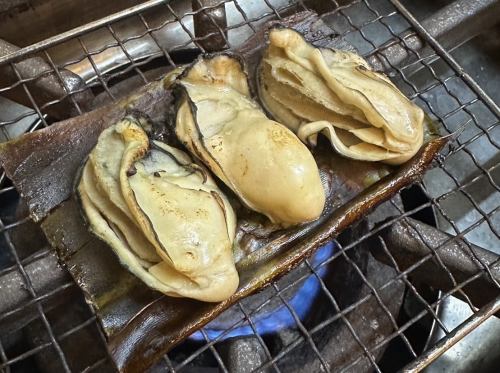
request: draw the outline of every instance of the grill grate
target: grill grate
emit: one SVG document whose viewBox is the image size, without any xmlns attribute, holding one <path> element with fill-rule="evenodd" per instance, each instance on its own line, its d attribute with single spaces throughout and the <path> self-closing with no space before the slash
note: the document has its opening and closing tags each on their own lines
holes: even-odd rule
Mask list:
<svg viewBox="0 0 500 373">
<path fill-rule="evenodd" d="M 116 99 L 115 85 L 124 78 L 134 76 L 146 84 L 151 78 L 150 67 L 168 63 L 174 65 L 179 51 L 195 47 L 203 52 L 210 38 L 220 37 L 229 48 L 239 44 L 238 32 L 255 32 L 260 24 L 273 17 L 278 18 L 312 7 L 329 11 L 321 17 L 341 36 L 356 47 L 363 56 L 371 61 L 378 61 L 389 68 L 387 72 L 403 91 L 436 120 L 445 132 L 462 131 L 418 185 L 425 195 L 427 201 L 411 208 L 403 209 L 397 196 L 389 204 L 395 216 L 344 245 L 337 241 L 338 251 L 319 266 L 345 259 L 370 291 L 351 305 L 343 306 L 329 290 L 318 270 L 306 261 L 307 272 L 287 284 L 273 283 L 274 294 L 252 310 L 242 302 L 235 305 L 242 317 L 221 335 L 213 339 L 202 329 L 205 342 L 180 361 L 166 354 L 163 362 L 168 370 L 173 372 L 185 370 L 204 353 L 211 353 L 220 371 L 229 371 L 217 347 L 225 335 L 243 323 L 248 322 L 264 352 L 265 361 L 257 370 L 281 371 L 280 362 L 302 345 L 307 344 L 324 371 L 333 370 L 318 346 L 316 334 L 336 321 L 345 324 L 360 349 L 359 355 L 347 357 L 343 369 L 348 370 L 365 359 L 376 372 L 383 369 L 378 362 L 378 350 L 399 339 L 415 364 L 427 364 L 433 356 L 422 354 L 408 336 L 409 329 L 425 317 L 430 317 L 450 341 L 457 338 L 453 331 L 447 329 L 438 315 L 438 306 L 450 295 L 462 296 L 481 322 L 500 308 L 498 299 L 478 311 L 462 288 L 481 276 L 488 276 L 500 291 L 500 285 L 491 270 L 498 262 L 486 264 L 476 254 L 469 239 L 479 228 L 494 245 L 500 243 L 498 161 L 500 145 L 500 110 L 493 101 L 462 68 L 448 51 L 396 0 L 322 1 L 283 2 L 263 0 L 258 16 L 249 11 L 242 0 L 200 2 L 197 11 L 179 12 L 180 1 L 152 0 L 121 12 L 0 57 L 0 68 L 11 76 L 11 82 L 0 88 L 0 94 L 8 96 L 20 90 L 23 103 L 30 107 L 19 116 L 0 122 L 0 134 L 9 139 L 47 126 L 59 119 L 86 111 L 83 93 L 101 94 L 111 101 Z M 25 314 L 32 312 L 30 320 L 41 321 L 43 336 L 21 351 L 7 351 L 4 347 L 12 334 L 25 333 L 26 322 L 0 335 L 0 370 L 7 372 L 21 371 L 25 360 L 51 352 L 58 356 L 57 369 L 65 371 L 100 371 L 111 365 L 105 352 L 104 337 L 91 310 L 85 308 L 79 323 L 60 331 L 48 301 L 69 294 L 83 303 L 74 283 L 69 279 L 48 290 L 39 287 L 30 280 L 29 265 L 54 256 L 41 241 L 32 241 L 25 247 L 15 247 L 12 236 L 16 231 L 30 224 L 28 216 L 16 213 L 18 195 L 3 171 L 0 176 L 0 197 L 3 206 L 0 214 L 0 247 L 7 253 L 0 257 L 0 278 L 10 275 L 19 275 L 26 292 L 22 302 L 0 316 L 0 330 L 8 320 L 22 319 Z M 462 240 L 478 264 L 477 274 L 465 280 L 456 279 L 440 257 L 439 250 L 428 244 L 429 253 L 402 270 L 388 248 L 383 249 L 395 268 L 395 275 L 383 284 L 375 286 L 349 254 L 358 245 L 377 236 L 385 227 L 430 208 L 435 212 L 439 226 L 454 235 L 439 247 L 453 240 Z M 278 351 L 269 347 L 265 339 L 257 333 L 254 318 L 273 299 L 279 299 L 293 316 L 299 335 Z M 309 330 L 286 299 L 285 292 L 313 275 L 317 280 L 333 312 Z M 368 345 L 350 321 L 349 315 L 367 301 L 375 301 L 392 326 L 391 334 Z M 436 260 L 453 285 L 450 290 L 441 292 L 436 300 L 429 301 L 411 279 L 412 273 L 429 260 Z M 404 321 L 395 318 L 381 294 L 393 284 L 403 284 L 421 305 L 421 311 Z M 98 335 L 101 354 L 83 367 L 75 367 L 66 349 L 85 330 Z M 217 31 L 195 37 L 191 20 L 204 11 Z M 222 4 L 239 14 L 238 19 L 223 30 L 212 15 Z M 26 76 L 20 60 L 41 57 L 45 62 L 34 75 Z M 36 87 L 43 79 L 55 79 L 57 88 L 47 98 L 35 94 Z M 473 219 L 463 222 L 449 205 L 457 203 L 467 204 L 472 212 Z M 78 73 L 87 70 L 84 84 L 69 84 L 64 77 L 68 70 Z M 63 63 L 54 57 L 64 48 L 79 50 L 79 56 Z M 395 65 L 389 51 L 398 46 L 407 53 L 406 63 Z M 163 30 L 176 26 L 176 44 L 167 45 L 161 37 Z M 471 187 L 479 184 L 489 192 L 488 204 L 470 192 Z M 124 23 L 136 23 L 143 28 L 131 35 L 124 31 Z M 116 66 L 103 65 L 103 58 L 110 54 L 118 56 Z M 458 171 L 460 162 L 466 162 L 470 171 L 466 176 Z M 141 44 L 148 46 L 149 54 L 138 55 Z M 415 43 L 417 36 L 427 47 L 417 49 Z M 498 158 L 485 159 L 486 149 Z M 96 36 L 105 41 L 95 46 Z M 365 320 L 367 329 L 373 320 Z"/>
</svg>

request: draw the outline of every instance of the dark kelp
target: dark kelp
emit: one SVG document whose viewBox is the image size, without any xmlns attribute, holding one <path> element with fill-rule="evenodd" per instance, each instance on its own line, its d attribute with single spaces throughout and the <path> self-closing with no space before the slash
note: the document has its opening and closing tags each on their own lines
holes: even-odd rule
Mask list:
<svg viewBox="0 0 500 373">
<path fill-rule="evenodd" d="M 237 266 L 240 273 L 240 287 L 232 297 L 221 303 L 205 303 L 183 298 L 170 298 L 149 289 L 121 266 L 111 250 L 101 241 L 88 232 L 76 199 L 72 197 L 73 183 L 83 161 L 96 142 L 101 131 L 124 116 L 127 110 L 138 110 L 148 115 L 155 123 L 163 123 L 171 106 L 171 96 L 158 82 L 145 87 L 129 98 L 90 113 L 60 123 L 0 146 L 0 162 L 29 207 L 32 218 L 37 221 L 44 219 L 42 227 L 49 241 L 84 292 L 87 300 L 94 308 L 108 339 L 108 348 L 118 368 L 122 371 L 132 372 L 146 369 L 160 359 L 166 352 L 242 298 L 263 288 L 296 267 L 319 247 L 362 218 L 376 206 L 419 178 L 446 142 L 446 138 L 435 139 L 425 144 L 413 159 L 388 175 L 390 168 L 377 163 L 366 163 L 343 159 L 333 154 L 328 146 L 317 146 L 314 155 L 320 169 L 322 181 L 327 188 L 327 207 L 317 222 L 287 230 L 280 230 L 268 225 L 258 216 L 240 209 L 237 238 L 240 245 L 237 255 Z M 333 43 L 338 47 L 341 42 L 329 38 L 333 31 L 311 13 L 299 13 L 280 22 L 301 32 L 310 40 L 322 45 Z M 240 50 L 250 67 L 255 66 L 264 45 L 264 28 L 251 38 Z"/>
</svg>

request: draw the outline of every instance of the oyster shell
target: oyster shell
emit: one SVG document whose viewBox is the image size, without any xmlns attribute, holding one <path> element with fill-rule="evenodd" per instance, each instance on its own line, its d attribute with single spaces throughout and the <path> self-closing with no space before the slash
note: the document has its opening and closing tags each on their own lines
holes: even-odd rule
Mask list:
<svg viewBox="0 0 500 373">
<path fill-rule="evenodd" d="M 301 140 L 315 145 L 318 132 L 326 135 L 337 152 L 344 156 L 360 160 L 373 161 L 383 161 L 390 164 L 400 164 L 406 161 L 416 153 L 423 143 L 423 133 L 424 111 L 407 99 L 385 75 L 371 70 L 370 65 L 359 56 L 351 52 L 325 48 L 317 48 L 306 42 L 301 34 L 289 28 L 273 28 L 269 34 L 269 44 L 260 65 L 258 76 L 259 96 L 264 106 L 276 119 L 295 131 Z"/>
<path fill-rule="evenodd" d="M 177 79 L 177 95 L 180 96 L 176 120 L 176 134 L 193 155 L 198 157 L 217 176 L 251 209 L 265 215 L 274 222 L 286 226 L 297 224 L 317 219 L 323 210 L 325 202 L 325 193 L 322 186 L 317 165 L 310 152 L 289 129 L 278 123 L 268 119 L 262 110 L 251 98 L 246 74 L 241 61 L 234 56 L 225 54 L 201 57 Z"/>
<path fill-rule="evenodd" d="M 233 294 L 238 284 L 238 274 L 235 268 L 232 251 L 236 222 L 232 207 L 204 168 L 193 163 L 187 154 L 163 143 L 149 140 L 142 127 L 146 125 L 131 117 L 127 117 L 101 134 L 84 167 L 77 190 L 86 216 L 92 231 L 111 246 L 124 266 L 149 286 L 171 296 L 188 297 L 204 301 L 222 301 Z"/>
</svg>

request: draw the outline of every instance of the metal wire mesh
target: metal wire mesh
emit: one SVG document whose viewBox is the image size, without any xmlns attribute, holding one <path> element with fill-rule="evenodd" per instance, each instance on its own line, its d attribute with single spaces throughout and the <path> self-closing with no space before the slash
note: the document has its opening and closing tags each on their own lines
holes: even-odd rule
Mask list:
<svg viewBox="0 0 500 373">
<path fill-rule="evenodd" d="M 280 362 L 304 344 L 309 347 L 322 370 L 328 371 L 332 368 L 324 357 L 316 336 L 323 329 L 336 322 L 345 325 L 359 347 L 359 354 L 348 358 L 343 368 L 347 370 L 365 358 L 376 372 L 382 370 L 377 361 L 378 352 L 394 340 L 400 340 L 411 357 L 416 358 L 420 354 L 407 335 L 409 329 L 425 317 L 430 317 L 447 336 L 449 332 L 438 316 L 437 308 L 449 295 L 460 295 L 477 312 L 463 288 L 479 277 L 486 275 L 500 288 L 490 269 L 495 263 L 487 265 L 475 256 L 479 265 L 477 274 L 464 281 L 457 281 L 441 259 L 439 249 L 429 246 L 429 253 L 404 271 L 400 269 L 388 249 L 384 249 L 396 269 L 393 277 L 384 283 L 374 285 L 350 255 L 351 251 L 392 223 L 431 207 L 436 214 L 440 227 L 454 233 L 454 239 L 464 239 L 474 257 L 468 237 L 480 226 L 495 244 L 500 242 L 498 227 L 500 205 L 479 200 L 469 190 L 475 184 L 479 184 L 498 197 L 500 190 L 497 176 L 498 162 L 491 162 L 483 157 L 485 146 L 498 153 L 500 133 L 499 114 L 488 98 L 460 68 L 450 54 L 434 41 L 396 1 L 359 0 L 351 2 L 327 2 L 328 12 L 321 17 L 331 25 L 335 25 L 335 33 L 355 46 L 363 57 L 377 56 L 390 66 L 388 73 L 404 92 L 438 122 L 443 131 L 451 134 L 461 130 L 451 146 L 438 160 L 435 168 L 428 173 L 419 184 L 428 201 L 405 211 L 396 197 L 390 203 L 395 214 L 391 219 L 346 244 L 336 241 L 338 248 L 334 255 L 315 266 L 306 260 L 304 274 L 286 284 L 273 283 L 274 295 L 250 310 L 243 301 L 235 305 L 242 317 L 222 334 L 212 339 L 203 329 L 204 342 L 180 360 L 165 355 L 164 364 L 169 371 L 180 371 L 185 369 L 203 354 L 211 353 L 220 371 L 228 371 L 217 345 L 233 330 L 244 323 L 248 323 L 264 352 L 265 360 L 256 370 L 282 371 Z M 204 41 L 216 36 L 222 38 L 227 47 L 235 47 L 239 42 L 230 32 L 255 32 L 264 21 L 308 9 L 314 3 L 305 1 L 285 2 L 263 0 L 260 14 L 250 14 L 243 1 L 232 0 L 212 3 L 197 10 L 180 13 L 175 1 L 151 1 L 117 16 L 50 39 L 0 59 L 0 68 L 9 69 L 14 81 L 0 89 L 0 94 L 7 95 L 18 89 L 30 108 L 15 117 L 0 122 L 0 130 L 5 140 L 48 126 L 56 120 L 50 109 L 67 104 L 67 116 L 85 112 L 78 95 L 89 91 L 115 101 L 117 92 L 112 88 L 125 78 L 136 77 L 145 83 L 162 75 L 151 73 L 152 68 L 167 64 L 174 65 L 179 51 L 195 48 L 204 52 Z M 48 291 L 37 291 L 26 270 L 30 264 L 54 254 L 37 241 L 27 248 L 15 247 L 11 236 L 12 232 L 29 223 L 28 216 L 16 214 L 17 194 L 2 171 L 0 178 L 0 199 L 7 201 L 0 217 L 1 247 L 8 251 L 0 263 L 0 277 L 16 272 L 20 274 L 28 296 L 24 302 L 0 316 L 0 323 L 10 318 L 18 318 L 34 306 L 35 313 L 31 320 L 39 321 L 43 327 L 38 329 L 44 336 L 25 349 L 7 353 L 2 344 L 15 333 L 26 332 L 26 324 L 0 336 L 0 370 L 15 371 L 26 360 L 51 351 L 58 357 L 58 369 L 65 371 L 101 371 L 110 362 L 104 347 L 105 340 L 90 309 L 84 311 L 82 320 L 65 330 L 58 330 L 48 301 L 64 294 L 76 286 L 69 280 Z M 279 299 L 290 313 L 299 333 L 277 350 L 259 334 L 253 320 L 272 299 Z M 284 294 L 311 276 L 315 277 L 332 312 L 314 326 L 307 328 Z M 318 270 L 337 260 L 344 260 L 353 268 L 369 291 L 354 303 L 343 306 L 329 289 Z M 367 344 L 353 325 L 350 316 L 359 306 L 372 301 L 391 325 L 392 331 L 383 338 Z M 430 302 L 411 280 L 412 271 L 434 258 L 453 283 L 452 289 Z M 82 367 L 75 368 L 68 355 L 66 342 L 88 327 L 99 335 L 102 354 Z M 381 294 L 395 284 L 403 284 L 421 305 L 421 311 L 403 322 L 388 308 L 387 300 Z M 218 31 L 200 36 L 194 35 L 192 17 L 204 11 L 211 19 L 210 11 L 222 5 L 233 8 L 239 15 L 239 19 L 223 29 L 212 19 Z M 62 88 L 59 95 L 41 98 L 32 93 L 36 85 L 44 79 L 55 79 Z M 388 47 L 397 44 L 404 46 L 409 56 L 406 64 L 395 66 L 384 54 Z M 35 75 L 23 76 L 18 61 L 40 56 L 46 63 Z M 62 76 L 67 70 L 80 72 L 89 67 L 91 77 L 87 77 L 83 85 L 71 88 Z M 474 213 L 474 219 L 464 222 L 449 209 L 450 203 L 466 203 Z M 59 49 L 79 48 L 79 57 L 63 63 L 52 57 Z M 431 46 L 430 53 L 415 49 L 407 42 L 417 34 Z M 166 45 L 160 36 L 164 30 L 175 26 L 178 33 L 175 45 Z M 116 53 L 122 57 L 116 66 L 102 66 L 102 59 L 107 53 Z M 466 177 L 457 172 L 457 162 L 466 162 L 473 171 Z M 123 26 L 124 22 L 140 25 L 143 30 L 128 34 Z M 150 53 L 139 56 L 134 52 L 139 42 L 147 44 Z M 437 188 L 429 188 L 428 182 L 433 174 L 445 181 Z M 96 35 L 107 43 L 95 46 Z M 365 320 L 367 329 L 373 320 Z M 424 82 L 417 77 L 425 75 Z"/>
</svg>

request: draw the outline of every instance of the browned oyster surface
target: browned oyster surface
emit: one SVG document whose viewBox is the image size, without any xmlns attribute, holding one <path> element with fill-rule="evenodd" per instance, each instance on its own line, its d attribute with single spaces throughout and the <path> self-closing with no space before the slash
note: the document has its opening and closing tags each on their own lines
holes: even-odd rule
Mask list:
<svg viewBox="0 0 500 373">
<path fill-rule="evenodd" d="M 233 55 L 220 54 L 200 58 L 177 79 L 179 103 L 176 120 L 176 134 L 189 150 L 202 161 L 217 176 L 251 209 L 265 215 L 274 222 L 286 226 L 298 224 L 317 219 L 323 210 L 325 202 L 325 195 L 315 160 L 309 151 L 292 132 L 283 125 L 269 119 L 250 96 L 247 78 L 242 62 Z"/>
<path fill-rule="evenodd" d="M 349 158 L 370 161 L 383 161 L 390 164 L 400 164 L 406 161 L 416 153 L 423 143 L 423 132 L 424 112 L 401 93 L 397 87 L 383 74 L 372 70 L 364 59 L 352 52 L 326 48 L 317 48 L 307 42 L 300 33 L 288 28 L 273 28 L 269 34 L 269 43 L 259 68 L 258 85 L 260 98 L 266 108 L 276 119 L 296 132 L 303 141 L 315 145 L 318 133 L 324 134 L 338 153 Z"/>
<path fill-rule="evenodd" d="M 92 231 L 111 247 L 125 267 L 150 287 L 170 296 L 185 297 L 212 302 L 224 300 L 233 294 L 238 285 L 238 274 L 235 268 L 232 249 L 235 232 L 236 220 L 232 207 L 204 168 L 193 163 L 186 153 L 158 141 L 150 141 L 139 120 L 131 117 L 126 118 L 105 130 L 100 136 L 85 165 L 77 189 L 85 215 Z"/>
</svg>

